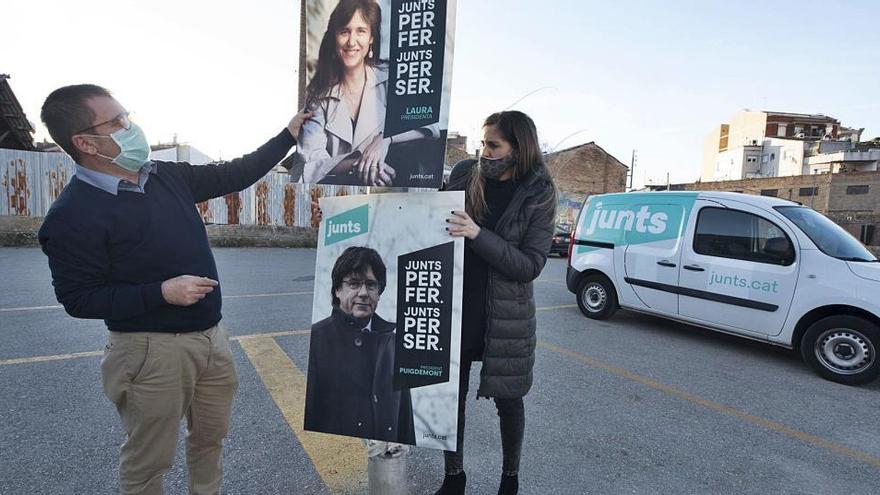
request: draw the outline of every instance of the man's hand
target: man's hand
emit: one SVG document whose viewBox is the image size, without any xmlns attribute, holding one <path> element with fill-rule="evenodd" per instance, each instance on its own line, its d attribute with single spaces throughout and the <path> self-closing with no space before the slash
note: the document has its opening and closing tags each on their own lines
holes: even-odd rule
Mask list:
<svg viewBox="0 0 880 495">
<path fill-rule="evenodd" d="M 214 287 L 218 285 L 217 281 L 209 278 L 190 275 L 183 275 L 164 281 L 161 286 L 161 293 L 166 302 L 173 305 L 182 306 L 189 306 L 201 300 L 208 294 L 214 290 Z"/>
<path fill-rule="evenodd" d="M 304 110 L 298 113 L 292 118 L 287 127 L 289 131 L 293 137 L 298 139 L 299 134 L 302 126 L 305 121 L 312 117 L 312 113 L 311 112 Z"/>
</svg>

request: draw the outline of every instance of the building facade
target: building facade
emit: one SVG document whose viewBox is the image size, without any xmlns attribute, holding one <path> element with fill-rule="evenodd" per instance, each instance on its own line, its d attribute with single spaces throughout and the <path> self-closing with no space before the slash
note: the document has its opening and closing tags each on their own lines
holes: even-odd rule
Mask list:
<svg viewBox="0 0 880 495">
<path fill-rule="evenodd" d="M 545 161 L 557 187 L 559 196 L 559 203 L 557 223 L 564 225 L 569 225 L 574 223 L 586 197 L 590 195 L 625 191 L 628 167 L 594 142 L 590 142 L 545 155 Z"/>
<path fill-rule="evenodd" d="M 777 197 L 797 202 L 810 207 L 827 216 L 849 232 L 876 253 L 880 252 L 880 233 L 875 233 L 880 226 L 880 171 L 829 173 L 723 181 L 701 182 L 686 184 L 675 184 L 670 186 L 670 190 L 717 191 L 724 191 Z"/>
<path fill-rule="evenodd" d="M 859 149 L 862 130 L 845 127 L 835 118 L 820 114 L 805 114 L 746 110 L 733 116 L 730 122 L 720 125 L 705 139 L 701 172 L 701 181 L 735 180 L 752 178 L 773 177 L 852 170 L 863 171 L 877 170 L 880 147 L 874 152 Z"/>
</svg>

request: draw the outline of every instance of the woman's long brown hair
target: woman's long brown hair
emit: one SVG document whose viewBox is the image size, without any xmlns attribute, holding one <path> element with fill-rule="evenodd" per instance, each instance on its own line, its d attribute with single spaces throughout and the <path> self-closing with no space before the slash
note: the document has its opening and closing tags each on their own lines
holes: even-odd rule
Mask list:
<svg viewBox="0 0 880 495">
<path fill-rule="evenodd" d="M 493 114 L 486 118 L 483 127 L 494 126 L 512 147 L 512 158 L 514 162 L 513 180 L 519 180 L 532 172 L 536 172 L 545 167 L 540 147 L 536 127 L 532 119 L 524 113 L 517 111 L 501 111 Z M 477 222 L 484 220 L 489 211 L 485 198 L 485 179 L 479 169 L 479 162 L 473 167 L 468 188 L 468 200 L 466 206 L 467 213 Z"/>
<path fill-rule="evenodd" d="M 375 0 L 341 0 L 330 15 L 327 28 L 320 45 L 316 71 L 306 89 L 306 109 L 314 109 L 320 99 L 326 96 L 332 87 L 341 81 L 343 74 L 343 70 L 337 57 L 336 48 L 336 33 L 348 24 L 356 12 L 360 12 L 365 21 L 370 25 L 373 42 L 373 57 L 368 55 L 365 59 L 365 63 L 370 66 L 375 66 L 380 62 L 379 55 L 381 43 L 381 10 Z"/>
</svg>

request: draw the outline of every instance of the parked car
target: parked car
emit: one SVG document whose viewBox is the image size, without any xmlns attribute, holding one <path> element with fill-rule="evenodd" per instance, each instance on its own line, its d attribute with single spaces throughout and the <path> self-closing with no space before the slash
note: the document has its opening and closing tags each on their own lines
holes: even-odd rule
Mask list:
<svg viewBox="0 0 880 495">
<path fill-rule="evenodd" d="M 571 235 L 568 229 L 560 227 L 556 227 L 551 246 L 550 253 L 551 255 L 555 254 L 561 257 L 567 257 L 569 253 L 570 239 Z"/>
<path fill-rule="evenodd" d="M 863 384 L 876 378 L 880 372 L 877 353 L 880 348 L 880 263 L 858 240 L 820 213 L 799 204 L 777 198 L 718 192 L 658 192 L 592 195 L 581 210 L 572 239 L 573 244 L 566 281 L 584 315 L 595 320 L 609 318 L 620 307 L 799 350 L 804 360 L 823 378 L 847 384 Z"/>
</svg>

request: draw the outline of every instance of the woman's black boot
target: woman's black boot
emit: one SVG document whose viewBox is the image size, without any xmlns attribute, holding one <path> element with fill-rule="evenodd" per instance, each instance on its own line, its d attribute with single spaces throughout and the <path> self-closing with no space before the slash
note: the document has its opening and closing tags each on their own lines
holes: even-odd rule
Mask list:
<svg viewBox="0 0 880 495">
<path fill-rule="evenodd" d="M 443 484 L 439 490 L 433 495 L 464 495 L 465 491 L 466 477 L 465 472 L 454 475 L 445 475 Z"/>
<path fill-rule="evenodd" d="M 501 481 L 498 492 L 498 495 L 518 495 L 518 475 L 509 476 L 502 474 Z"/>
</svg>

